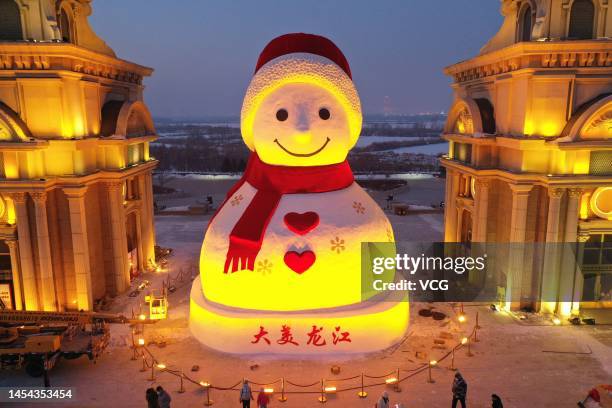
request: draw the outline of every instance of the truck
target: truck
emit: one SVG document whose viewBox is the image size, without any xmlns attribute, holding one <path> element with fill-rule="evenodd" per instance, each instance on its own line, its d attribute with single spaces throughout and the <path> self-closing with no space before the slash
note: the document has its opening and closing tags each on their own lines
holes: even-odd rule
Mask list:
<svg viewBox="0 0 612 408">
<path fill-rule="evenodd" d="M 131 323 L 135 321 L 119 315 L 90 312 L 47 312 L 0 310 L 0 369 L 19 369 L 23 367 L 28 375 L 35 377 L 45 376 L 45 385 L 48 385 L 48 373 L 61 358 L 68 359 L 75 359 L 85 355 L 94 363 L 107 346 L 110 338 L 109 323 Z"/>
</svg>

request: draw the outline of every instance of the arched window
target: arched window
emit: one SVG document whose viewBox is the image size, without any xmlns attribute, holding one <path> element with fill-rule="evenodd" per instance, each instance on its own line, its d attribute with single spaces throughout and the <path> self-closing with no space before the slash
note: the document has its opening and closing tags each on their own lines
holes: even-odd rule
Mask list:
<svg viewBox="0 0 612 408">
<path fill-rule="evenodd" d="M 571 7 L 569 28 L 568 33 L 568 38 L 573 39 L 589 39 L 593 38 L 594 16 L 595 13 L 594 6 L 591 0 L 575 0 Z"/>
<path fill-rule="evenodd" d="M 18 5 L 14 0 L 0 0 L 0 41 L 9 41 L 22 40 L 23 36 L 20 12 Z"/>
<path fill-rule="evenodd" d="M 532 25 L 532 10 L 530 5 L 524 8 L 521 16 L 520 23 L 520 36 L 519 40 L 522 42 L 527 41 L 531 41 Z"/>
<path fill-rule="evenodd" d="M 66 10 L 62 7 L 60 10 L 60 27 L 62 39 L 63 42 L 72 42 L 72 37 L 71 33 L 72 33 L 71 21 Z"/>
</svg>

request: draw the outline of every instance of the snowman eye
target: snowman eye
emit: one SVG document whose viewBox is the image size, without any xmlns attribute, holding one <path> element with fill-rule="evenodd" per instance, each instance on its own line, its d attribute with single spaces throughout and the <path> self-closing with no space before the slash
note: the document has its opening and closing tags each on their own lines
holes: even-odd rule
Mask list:
<svg viewBox="0 0 612 408">
<path fill-rule="evenodd" d="M 330 114 L 329 110 L 325 108 L 321 108 L 319 111 L 319 117 L 323 120 L 327 120 L 330 118 Z"/>
<path fill-rule="evenodd" d="M 276 117 L 278 121 L 284 121 L 288 119 L 288 114 L 287 110 L 283 109 L 279 109 L 276 113 Z"/>
</svg>

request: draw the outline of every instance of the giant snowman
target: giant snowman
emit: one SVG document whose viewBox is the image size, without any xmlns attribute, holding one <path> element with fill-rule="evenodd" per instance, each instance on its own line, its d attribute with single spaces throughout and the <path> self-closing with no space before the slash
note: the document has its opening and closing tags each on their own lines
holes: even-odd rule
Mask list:
<svg viewBox="0 0 612 408">
<path fill-rule="evenodd" d="M 201 252 L 199 277 L 194 282 L 191 293 L 190 327 L 194 336 L 205 345 L 224 352 L 247 354 L 334 354 L 371 352 L 391 346 L 403 336 L 408 324 L 408 302 L 376 296 L 366 301 L 362 287 L 362 262 L 372 256 L 364 242 L 393 242 L 393 231 L 387 217 L 371 197 L 356 183 L 346 158 L 349 151 L 355 144 L 361 131 L 362 117 L 360 102 L 346 58 L 333 42 L 321 36 L 298 33 L 281 36 L 271 41 L 261 53 L 245 97 L 241 114 L 241 130 L 244 142 L 252 152 L 244 175 L 232 189 L 208 225 Z"/>
</svg>

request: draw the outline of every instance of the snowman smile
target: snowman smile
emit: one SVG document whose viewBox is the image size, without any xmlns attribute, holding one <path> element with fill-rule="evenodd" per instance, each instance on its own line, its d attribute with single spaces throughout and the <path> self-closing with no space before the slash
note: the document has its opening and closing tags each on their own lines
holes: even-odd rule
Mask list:
<svg viewBox="0 0 612 408">
<path fill-rule="evenodd" d="M 327 145 L 331 140 L 328 136 L 326 140 L 322 146 L 316 150 L 310 153 L 295 153 L 289 150 L 282 145 L 278 140 L 279 139 L 274 139 L 274 142 L 283 150 L 287 153 L 293 156 L 298 157 L 310 157 L 315 155 L 322 151 Z"/>
</svg>

